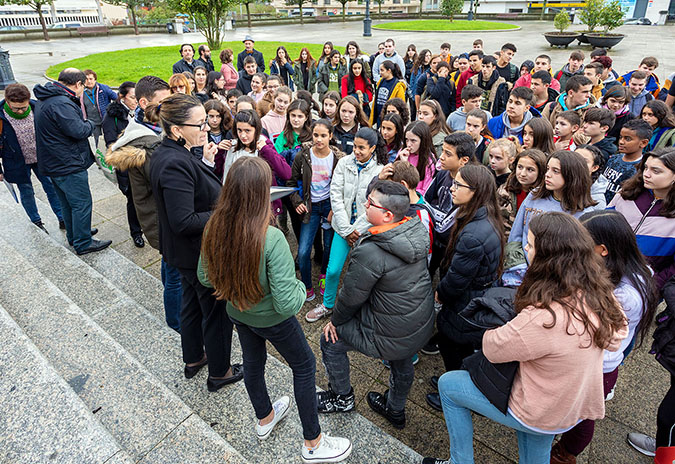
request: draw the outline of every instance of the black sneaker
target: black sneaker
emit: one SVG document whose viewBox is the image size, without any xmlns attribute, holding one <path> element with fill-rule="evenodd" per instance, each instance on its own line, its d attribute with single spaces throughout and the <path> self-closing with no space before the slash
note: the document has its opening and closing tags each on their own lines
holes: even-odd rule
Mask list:
<svg viewBox="0 0 675 464">
<path fill-rule="evenodd" d="M 59 220 L 59 229 L 61 230 L 65 230 L 66 228 L 66 226 L 64 220 Z"/>
<path fill-rule="evenodd" d="M 355 406 L 355 398 L 353 388 L 351 389 L 349 393 L 345 395 L 341 395 L 334 392 L 329 383 L 329 389 L 325 391 L 316 392 L 317 398 L 317 402 L 318 412 L 322 413 L 345 412 L 352 410 Z"/>
<path fill-rule="evenodd" d="M 42 221 L 36 221 L 38 222 L 34 222 L 34 226 L 35 225 L 44 232 L 48 234 L 49 236 L 49 233 L 47 229 L 45 227 Z"/>
<path fill-rule="evenodd" d="M 439 350 L 438 345 L 434 342 L 430 341 L 422 347 L 421 352 L 426 355 L 435 355 L 439 354 Z"/>
<path fill-rule="evenodd" d="M 397 429 L 403 429 L 406 423 L 405 412 L 404 410 L 398 411 L 394 411 L 387 407 L 387 399 L 389 390 L 386 390 L 384 394 L 372 391 L 368 393 L 367 398 L 368 405 L 377 413 L 381 415 L 385 418 Z"/>
<path fill-rule="evenodd" d="M 440 398 L 440 394 L 436 392 L 437 393 L 431 393 L 426 395 L 426 401 L 429 406 L 438 411 L 443 412 L 442 404 Z"/>
<path fill-rule="evenodd" d="M 429 381 L 429 383 L 434 390 L 438 391 L 438 388 L 439 376 L 432 376 Z"/>
<path fill-rule="evenodd" d="M 452 462 L 449 460 L 444 460 L 436 458 L 429 457 L 425 457 L 422 461 L 422 464 L 449 464 Z"/>
</svg>

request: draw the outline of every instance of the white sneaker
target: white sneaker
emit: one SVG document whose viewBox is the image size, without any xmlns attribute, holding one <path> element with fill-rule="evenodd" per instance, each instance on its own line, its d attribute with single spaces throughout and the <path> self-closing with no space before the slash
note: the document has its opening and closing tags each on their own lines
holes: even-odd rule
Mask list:
<svg viewBox="0 0 675 464">
<path fill-rule="evenodd" d="M 615 388 L 612 388 L 610 392 L 607 395 L 605 399 L 605 401 L 609 401 L 613 399 L 614 397 L 615 392 Z"/>
<path fill-rule="evenodd" d="M 323 304 L 319 304 L 313 309 L 308 312 L 305 317 L 308 322 L 315 322 L 327 315 L 329 315 L 332 313 L 332 309 L 326 308 Z"/>
<path fill-rule="evenodd" d="M 352 449 L 352 444 L 349 439 L 336 437 L 331 437 L 323 433 L 319 443 L 315 449 L 310 449 L 304 445 L 302 451 L 302 459 L 303 463 L 319 464 L 320 463 L 337 463 L 345 460 L 350 456 Z"/>
<path fill-rule="evenodd" d="M 655 439 L 644 434 L 638 433 L 629 433 L 627 436 L 627 440 L 630 445 L 638 451 L 643 454 L 649 456 L 655 456 L 656 447 L 656 443 Z"/>
<path fill-rule="evenodd" d="M 283 396 L 273 403 L 274 417 L 270 423 L 261 426 L 258 420 L 255 427 L 257 436 L 260 440 L 265 440 L 271 433 L 274 428 L 287 414 L 290 408 L 291 400 L 289 396 Z"/>
</svg>

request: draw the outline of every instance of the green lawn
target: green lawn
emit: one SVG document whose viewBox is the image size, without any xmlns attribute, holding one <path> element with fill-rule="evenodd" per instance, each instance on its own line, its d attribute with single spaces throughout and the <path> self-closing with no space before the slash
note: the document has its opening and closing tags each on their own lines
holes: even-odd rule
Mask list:
<svg viewBox="0 0 675 464">
<path fill-rule="evenodd" d="M 116 87 L 123 82 L 129 80 L 136 81 L 146 75 L 155 75 L 167 80 L 171 75 L 172 65 L 180 59 L 178 45 L 170 46 L 140 48 L 93 54 L 85 57 L 63 62 L 48 68 L 47 73 L 49 77 L 56 78 L 61 70 L 68 67 L 73 67 L 81 69 L 92 69 L 97 72 L 99 82 Z M 255 48 L 263 53 L 266 64 L 266 70 L 269 70 L 269 62 L 275 55 L 278 45 L 284 45 L 292 59 L 297 59 L 302 48 L 306 46 L 316 60 L 321 54 L 322 44 L 266 42 L 256 42 Z M 241 42 L 223 42 L 221 49 L 231 48 L 235 53 L 235 67 L 236 65 L 236 55 L 244 48 Z M 218 57 L 220 50 L 213 50 L 212 58 L 217 68 L 221 65 Z M 344 47 L 337 47 L 340 51 L 344 51 Z M 200 44 L 194 43 L 195 49 Z"/>
<path fill-rule="evenodd" d="M 508 29 L 516 29 L 518 26 L 506 23 L 487 21 L 478 21 L 456 20 L 452 21 L 446 20 L 411 20 L 409 21 L 391 22 L 374 25 L 373 28 L 378 29 L 390 30 L 429 31 L 478 31 Z"/>
</svg>

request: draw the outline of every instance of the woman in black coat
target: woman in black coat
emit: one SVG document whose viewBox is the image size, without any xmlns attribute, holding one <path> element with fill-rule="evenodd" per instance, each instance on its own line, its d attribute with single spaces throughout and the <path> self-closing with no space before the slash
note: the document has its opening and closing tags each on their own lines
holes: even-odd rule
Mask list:
<svg viewBox="0 0 675 464">
<path fill-rule="evenodd" d="M 135 82 L 127 81 L 120 85 L 118 93 L 118 99 L 110 103 L 106 109 L 106 113 L 102 121 L 102 130 L 105 143 L 108 148 L 116 141 L 127 126 L 130 118 L 132 118 L 137 105 L 137 101 L 135 95 Z M 135 246 L 140 248 L 145 245 L 142 228 L 138 219 L 132 197 L 130 181 L 126 171 L 116 170 L 115 172 L 118 183 L 118 187 L 127 198 L 127 217 L 131 236 Z"/>
<path fill-rule="evenodd" d="M 207 141 L 207 130 L 206 113 L 200 101 L 195 97 L 183 94 L 173 94 L 157 106 L 153 105 L 146 108 L 146 115 L 157 113 L 166 136 L 154 152 L 150 165 L 150 176 L 158 211 L 160 252 L 167 263 L 180 271 L 183 291 L 181 314 L 181 341 L 186 378 L 194 377 L 201 367 L 208 364 L 209 372 L 207 387 L 213 392 L 228 384 L 243 379 L 243 370 L 240 364 L 230 365 L 232 332 L 233 326 L 225 311 L 225 302 L 216 300 L 211 289 L 205 287 L 198 281 L 197 268 L 204 228 L 218 199 L 221 185 L 213 170 L 213 159 L 218 147 L 209 142 L 201 159 L 191 153 L 190 148 L 205 145 Z"/>
<path fill-rule="evenodd" d="M 464 334 L 474 332 L 475 328 L 468 328 L 458 314 L 473 298 L 480 296 L 496 281 L 502 270 L 504 237 L 502 223 L 500 218 L 494 177 L 487 167 L 480 165 L 466 165 L 459 170 L 451 188 L 453 205 L 457 205 L 456 222 L 451 229 L 449 243 L 444 260 L 441 265 L 442 277 L 436 290 L 436 301 L 442 304 L 442 308 L 437 317 L 438 345 L 447 371 L 460 369 L 463 359 L 473 353 L 475 348 L 480 348 L 480 344 L 474 346 Z M 440 400 L 437 393 L 426 396 L 430 405 L 440 408 Z"/>
</svg>

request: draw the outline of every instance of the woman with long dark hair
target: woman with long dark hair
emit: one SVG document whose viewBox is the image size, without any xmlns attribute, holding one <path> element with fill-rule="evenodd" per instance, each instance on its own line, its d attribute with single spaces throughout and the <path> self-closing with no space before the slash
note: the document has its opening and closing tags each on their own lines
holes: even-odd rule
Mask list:
<svg viewBox="0 0 675 464">
<path fill-rule="evenodd" d="M 298 90 L 304 90 L 313 93 L 314 91 L 317 78 L 317 63 L 307 48 L 303 47 L 300 52 L 299 57 L 294 62 L 294 67 L 293 80 Z"/>
<path fill-rule="evenodd" d="M 207 145 L 207 134 L 208 124 L 204 107 L 196 97 L 180 94 L 175 94 L 162 101 L 161 105 L 149 105 L 144 112 L 150 120 L 158 115 L 160 124 L 166 135 L 159 147 L 154 150 L 150 165 L 150 175 L 153 193 L 156 199 L 160 231 L 160 252 L 167 263 L 180 271 L 183 291 L 180 329 L 185 378 L 193 378 L 203 366 L 208 365 L 209 371 L 207 386 L 209 391 L 214 392 L 243 378 L 242 365 L 230 365 L 232 324 L 225 314 L 223 302 L 216 301 L 211 291 L 202 285 L 197 278 L 197 267 L 203 231 L 219 195 L 221 185 L 217 176 L 205 163 L 190 152 L 191 147 L 204 147 L 205 158 L 214 156 L 216 147 L 212 143 Z"/>
<path fill-rule="evenodd" d="M 270 63 L 270 75 L 280 75 L 283 85 L 287 86 L 292 90 L 294 90 L 294 83 L 293 79 L 295 71 L 290 57 L 287 50 L 284 46 L 279 46 L 276 51 L 276 56 Z"/>
<path fill-rule="evenodd" d="M 445 373 L 439 380 L 438 387 L 452 447 L 450 451 L 452 463 L 474 464 L 472 411 L 515 430 L 518 437 L 519 460 L 523 463 L 549 464 L 551 447 L 555 435 L 571 429 L 581 420 L 603 418 L 605 411 L 602 372 L 604 350 L 616 351 L 628 332 L 628 326 L 601 257 L 595 251 L 595 245 L 588 231 L 570 214 L 552 212 L 532 218 L 528 235 L 527 253 L 531 264 L 516 294 L 514 305 L 516 317 L 502 326 L 485 332 L 482 339 L 483 355 L 492 363 L 518 362 L 517 372 L 512 384 L 506 414 L 494 406 L 478 388 L 467 371 L 457 370 Z"/>
<path fill-rule="evenodd" d="M 405 132 L 405 148 L 399 151 L 397 158 L 411 163 L 417 169 L 420 179 L 417 189 L 423 196 L 429 187 L 436 173 L 436 159 L 432 141 L 431 133 L 428 125 L 421 121 L 414 121 L 407 126 Z"/>
<path fill-rule="evenodd" d="M 294 392 L 303 431 L 304 442 L 302 457 L 304 462 L 339 462 L 347 458 L 351 452 L 351 442 L 347 439 L 327 436 L 321 433 L 318 417 L 315 383 L 316 364 L 313 353 L 295 316 L 302 306 L 305 296 L 304 285 L 296 279 L 293 258 L 288 244 L 282 232 L 271 225 L 270 192 L 272 173 L 267 163 L 258 158 L 246 157 L 234 163 L 206 228 L 199 269 L 201 282 L 214 289 L 215 300 L 226 305 L 227 318 L 237 325 L 245 369 L 244 382 L 257 418 L 255 429 L 258 439 L 263 440 L 269 437 L 275 427 L 289 412 L 291 401 L 286 395 L 271 403 L 265 382 L 266 342 L 270 341 L 293 370 Z"/>
<path fill-rule="evenodd" d="M 409 100 L 410 112 L 412 120 L 416 120 L 417 108 L 415 102 L 415 98 L 417 87 L 417 83 L 420 77 L 426 73 L 430 69 L 430 65 L 432 54 L 429 49 L 424 49 L 419 52 L 416 60 L 411 69 L 411 73 L 409 83 L 410 84 L 407 90 L 407 95 Z"/>
<path fill-rule="evenodd" d="M 526 123 L 523 129 L 523 143 L 522 145 L 524 149 L 536 149 L 550 155 L 555 149 L 553 142 L 554 133 L 553 128 L 548 120 L 544 118 L 533 118 Z"/>
<path fill-rule="evenodd" d="M 399 67 L 390 60 L 386 60 L 380 64 L 380 79 L 377 83 L 373 99 L 373 107 L 370 116 L 370 123 L 372 127 L 376 127 L 379 121 L 380 113 L 387 101 L 393 98 L 399 98 L 405 101 L 406 84 L 401 73 Z"/>
<path fill-rule="evenodd" d="M 398 114 L 390 113 L 385 115 L 380 125 L 380 133 L 385 140 L 389 163 L 395 161 L 399 151 L 405 146 L 405 127 L 401 118 Z"/>
<path fill-rule="evenodd" d="M 651 125 L 653 132 L 648 148 L 650 150 L 675 146 L 675 116 L 665 103 L 659 100 L 652 100 L 645 105 L 641 111 L 640 117 Z"/>
<path fill-rule="evenodd" d="M 369 105 L 372 100 L 373 95 L 372 84 L 365 70 L 365 66 L 363 61 L 359 59 L 355 59 L 350 62 L 348 66 L 349 70 L 347 75 L 342 78 L 341 85 L 341 97 L 351 96 L 355 98 L 360 104 L 367 116 L 369 115 L 370 109 Z"/>
<path fill-rule="evenodd" d="M 204 92 L 210 99 L 216 99 L 226 104 L 226 99 L 225 80 L 223 76 L 220 72 L 216 71 L 210 71 L 207 76 L 206 86 Z"/>
</svg>

